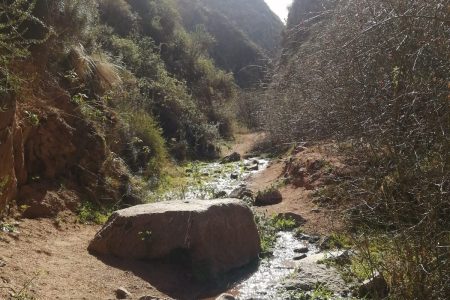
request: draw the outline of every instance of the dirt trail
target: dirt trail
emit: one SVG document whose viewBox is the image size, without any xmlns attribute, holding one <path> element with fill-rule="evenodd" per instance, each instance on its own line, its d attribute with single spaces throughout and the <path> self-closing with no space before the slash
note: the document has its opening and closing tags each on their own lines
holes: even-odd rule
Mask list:
<svg viewBox="0 0 450 300">
<path fill-rule="evenodd" d="M 73 217 L 68 216 L 68 224 L 63 224 L 61 228 L 57 228 L 53 220 L 24 220 L 17 225 L 18 234 L 0 234 L 0 252 L 1 258 L 6 264 L 1 270 L 0 278 L 2 287 L 7 287 L 0 290 L 0 299 L 8 299 L 12 288 L 17 292 L 26 287 L 24 294 L 32 295 L 39 299 L 114 299 L 114 290 L 123 285 L 133 293 L 164 297 L 166 296 L 159 292 L 138 275 L 132 272 L 112 267 L 91 255 L 86 250 L 89 242 L 100 227 L 94 226 L 73 224 Z M 34 278 L 28 287 L 26 283 Z"/>
</svg>

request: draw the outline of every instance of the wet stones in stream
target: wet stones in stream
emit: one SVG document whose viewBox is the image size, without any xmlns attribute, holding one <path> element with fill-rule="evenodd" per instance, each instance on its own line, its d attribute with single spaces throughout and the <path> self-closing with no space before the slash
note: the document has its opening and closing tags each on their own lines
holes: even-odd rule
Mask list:
<svg viewBox="0 0 450 300">
<path fill-rule="evenodd" d="M 236 162 L 241 160 L 241 155 L 239 153 L 235 152 L 225 157 L 221 160 L 221 164 L 231 163 L 232 162 Z"/>
</svg>

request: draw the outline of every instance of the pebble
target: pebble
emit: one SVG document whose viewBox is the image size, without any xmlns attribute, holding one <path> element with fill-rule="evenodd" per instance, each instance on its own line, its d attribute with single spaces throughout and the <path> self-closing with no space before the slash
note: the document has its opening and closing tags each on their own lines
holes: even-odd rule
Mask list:
<svg viewBox="0 0 450 300">
<path fill-rule="evenodd" d="M 293 258 L 293 260 L 301 260 L 307 257 L 307 255 L 305 254 L 303 254 L 299 256 Z"/>
<path fill-rule="evenodd" d="M 306 253 L 310 250 L 306 247 L 304 247 L 302 248 L 294 249 L 294 252 L 297 253 Z"/>
</svg>

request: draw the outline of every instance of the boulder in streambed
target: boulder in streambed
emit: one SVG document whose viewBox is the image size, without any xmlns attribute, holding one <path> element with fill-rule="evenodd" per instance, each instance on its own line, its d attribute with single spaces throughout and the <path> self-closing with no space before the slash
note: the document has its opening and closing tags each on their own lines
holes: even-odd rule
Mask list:
<svg viewBox="0 0 450 300">
<path fill-rule="evenodd" d="M 257 259 L 260 251 L 260 242 L 259 235 L 252 212 L 242 201 L 235 199 L 221 199 L 215 200 L 167 201 L 135 206 L 114 212 L 104 226 L 96 235 L 89 245 L 89 250 L 97 254 L 112 255 L 128 259 L 159 259 L 182 253 L 186 261 L 195 272 L 201 271 L 203 280 L 243 266 Z"/>
<path fill-rule="evenodd" d="M 237 162 L 241 160 L 241 155 L 239 153 L 235 152 L 233 152 L 233 153 L 223 158 L 222 157 L 221 164 L 222 164 L 234 162 Z"/>
</svg>

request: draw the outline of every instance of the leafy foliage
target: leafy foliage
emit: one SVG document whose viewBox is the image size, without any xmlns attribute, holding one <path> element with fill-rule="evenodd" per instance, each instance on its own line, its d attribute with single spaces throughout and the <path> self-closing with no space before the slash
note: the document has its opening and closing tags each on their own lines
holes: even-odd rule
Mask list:
<svg viewBox="0 0 450 300">
<path fill-rule="evenodd" d="M 3 1 L 0 5 L 0 93 L 2 94 L 7 92 L 14 88 L 17 84 L 18 78 L 11 73 L 10 68 L 11 62 L 17 59 L 24 59 L 30 54 L 29 47 L 44 42 L 48 37 L 51 32 L 45 24 L 39 19 L 32 15 L 37 1 L 15 0 L 13 1 Z M 31 38 L 26 36 L 30 23 L 35 26 L 39 26 L 46 30 L 47 34 L 43 36 L 35 38 Z"/>
</svg>

